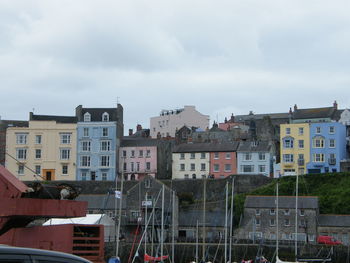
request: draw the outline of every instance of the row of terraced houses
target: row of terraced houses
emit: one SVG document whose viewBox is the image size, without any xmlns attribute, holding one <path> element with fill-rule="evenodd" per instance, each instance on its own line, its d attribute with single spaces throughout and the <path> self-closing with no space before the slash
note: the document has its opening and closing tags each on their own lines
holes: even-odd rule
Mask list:
<svg viewBox="0 0 350 263">
<path fill-rule="evenodd" d="M 85 108 L 80 105 L 75 110 L 75 116 L 58 116 L 30 114 L 29 121 L 0 121 L 0 163 L 4 165 L 21 180 L 41 179 L 45 180 L 112 181 L 118 174 L 123 175 L 126 180 L 139 180 L 148 175 L 161 179 L 182 179 L 223 178 L 233 174 L 261 174 L 267 176 L 273 176 L 346 171 L 350 168 L 349 162 L 350 114 L 349 110 L 338 110 L 336 102 L 331 107 L 308 109 L 298 109 L 296 105 L 288 113 L 270 114 L 253 114 L 233 116 L 222 123 L 214 123 L 209 129 L 209 117 L 198 112 L 194 106 L 186 106 L 181 109 L 162 111 L 158 117 L 151 117 L 149 130 L 137 125 L 136 131 L 130 130 L 128 136 L 123 136 L 123 108 L 120 104 L 115 108 Z"/>
</svg>

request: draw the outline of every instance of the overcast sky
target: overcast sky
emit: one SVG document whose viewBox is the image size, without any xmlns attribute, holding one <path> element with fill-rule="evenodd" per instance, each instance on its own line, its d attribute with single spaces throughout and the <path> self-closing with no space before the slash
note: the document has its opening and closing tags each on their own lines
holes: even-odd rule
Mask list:
<svg viewBox="0 0 350 263">
<path fill-rule="evenodd" d="M 118 101 L 124 106 L 124 129 L 135 128 L 137 123 L 149 128 L 149 118 L 158 115 L 161 110 L 180 108 L 186 105 L 195 105 L 200 112 L 220 121 L 232 114 L 246 114 L 251 110 L 256 113 L 285 112 L 296 103 L 301 108 L 331 106 L 336 99 L 340 108 L 350 108 L 350 1 L 294 0 L 227 0 L 197 0 L 161 0 L 157 1 L 117 0 L 110 1 L 98 0 L 49 0 L 38 1 L 26 0 L 0 0 L 0 115 L 2 119 L 17 119 L 28 120 L 29 112 L 34 109 L 35 114 L 58 115 L 74 115 L 76 106 L 93 107 L 114 107 Z"/>
</svg>

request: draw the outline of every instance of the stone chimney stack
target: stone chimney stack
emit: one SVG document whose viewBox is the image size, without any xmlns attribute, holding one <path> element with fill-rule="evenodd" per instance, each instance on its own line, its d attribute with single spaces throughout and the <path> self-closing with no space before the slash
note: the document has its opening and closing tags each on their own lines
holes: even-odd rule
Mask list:
<svg viewBox="0 0 350 263">
<path fill-rule="evenodd" d="M 336 99 L 333 104 L 334 109 L 338 110 L 336 109 L 338 109 L 338 105 L 336 101 Z"/>
<path fill-rule="evenodd" d="M 142 127 L 139 123 L 136 128 L 137 131 L 141 131 L 142 129 Z"/>
<path fill-rule="evenodd" d="M 129 129 L 129 136 L 132 136 L 133 134 L 133 129 Z"/>
<path fill-rule="evenodd" d="M 295 104 L 294 106 L 294 110 L 295 112 L 298 108 L 297 109 L 297 104 Z"/>
</svg>

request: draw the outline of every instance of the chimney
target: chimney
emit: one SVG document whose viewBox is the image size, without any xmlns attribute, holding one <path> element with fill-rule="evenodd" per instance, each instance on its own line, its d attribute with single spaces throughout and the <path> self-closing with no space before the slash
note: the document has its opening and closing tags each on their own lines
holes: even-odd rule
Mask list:
<svg viewBox="0 0 350 263">
<path fill-rule="evenodd" d="M 129 129 L 129 136 L 132 136 L 133 134 L 133 129 Z"/>
<path fill-rule="evenodd" d="M 233 113 L 231 115 L 230 122 L 234 123 L 235 121 L 235 119 Z"/>
<path fill-rule="evenodd" d="M 294 111 L 296 111 L 298 109 L 296 103 L 294 106 Z"/>
<path fill-rule="evenodd" d="M 336 99 L 333 104 L 334 109 L 338 110 L 336 109 L 338 109 L 338 105 L 336 101 Z"/>
<path fill-rule="evenodd" d="M 136 128 L 137 131 L 141 131 L 142 129 L 142 127 L 139 123 Z"/>
<path fill-rule="evenodd" d="M 290 106 L 289 113 L 290 114 L 294 113 L 292 112 L 292 108 Z"/>
</svg>

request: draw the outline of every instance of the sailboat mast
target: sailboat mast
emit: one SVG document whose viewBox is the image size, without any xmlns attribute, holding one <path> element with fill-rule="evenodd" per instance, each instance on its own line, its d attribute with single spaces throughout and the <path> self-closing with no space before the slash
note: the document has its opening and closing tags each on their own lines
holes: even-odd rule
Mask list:
<svg viewBox="0 0 350 263">
<path fill-rule="evenodd" d="M 297 258 L 297 253 L 298 249 L 297 245 L 298 237 L 298 173 L 296 176 L 296 190 L 295 207 L 295 258 Z"/>
<path fill-rule="evenodd" d="M 230 231 L 229 248 L 229 262 L 232 262 L 232 246 L 233 230 L 233 202 L 234 186 L 234 177 L 232 177 L 232 181 L 231 198 L 231 204 L 230 211 L 231 209 L 230 216 Z"/>
<path fill-rule="evenodd" d="M 196 261 L 196 263 L 198 263 L 198 257 L 199 259 L 198 252 L 198 241 L 199 243 L 198 237 L 199 233 L 198 226 L 198 221 L 197 219 L 196 228 L 196 250 L 195 254 L 196 253 L 195 257 Z"/>
<path fill-rule="evenodd" d="M 225 247 L 224 252 L 224 262 L 226 263 L 227 261 L 227 228 L 228 222 L 227 224 L 228 219 L 227 221 L 228 213 L 228 182 L 226 182 L 226 193 L 225 210 L 225 244 L 224 249 Z"/>
<path fill-rule="evenodd" d="M 161 262 L 163 262 L 163 251 L 164 235 L 164 190 L 165 188 L 163 183 L 162 190 L 162 204 L 161 221 Z"/>
<path fill-rule="evenodd" d="M 121 181 L 121 185 L 119 203 L 119 209 L 118 220 L 118 224 L 116 236 L 116 258 L 118 258 L 119 248 L 119 244 L 120 230 L 121 222 L 122 204 L 123 189 L 124 179 L 124 157 L 123 159 L 122 166 Z M 117 177 L 116 179 L 116 192 L 117 190 Z M 115 202 L 117 201 L 116 199 Z"/>
<path fill-rule="evenodd" d="M 204 189 L 203 200 L 204 198 L 203 207 L 203 235 L 202 252 L 202 262 L 205 262 L 205 248 L 206 242 L 205 244 L 206 234 L 206 179 L 204 179 Z"/>
<path fill-rule="evenodd" d="M 174 263 L 175 261 L 174 245 L 175 240 L 174 236 L 175 238 L 175 191 L 173 191 L 172 200 L 172 262 Z"/>
<path fill-rule="evenodd" d="M 147 222 L 147 218 L 148 202 L 148 194 L 146 191 L 145 202 L 145 221 L 144 219 L 145 225 L 145 229 L 146 233 L 144 247 L 144 252 L 146 255 L 147 249 L 147 228 L 148 228 L 146 224 Z"/>
<path fill-rule="evenodd" d="M 279 228 L 278 230 L 279 224 L 279 185 L 277 180 L 276 189 L 276 259 L 278 258 L 279 246 Z"/>
</svg>

